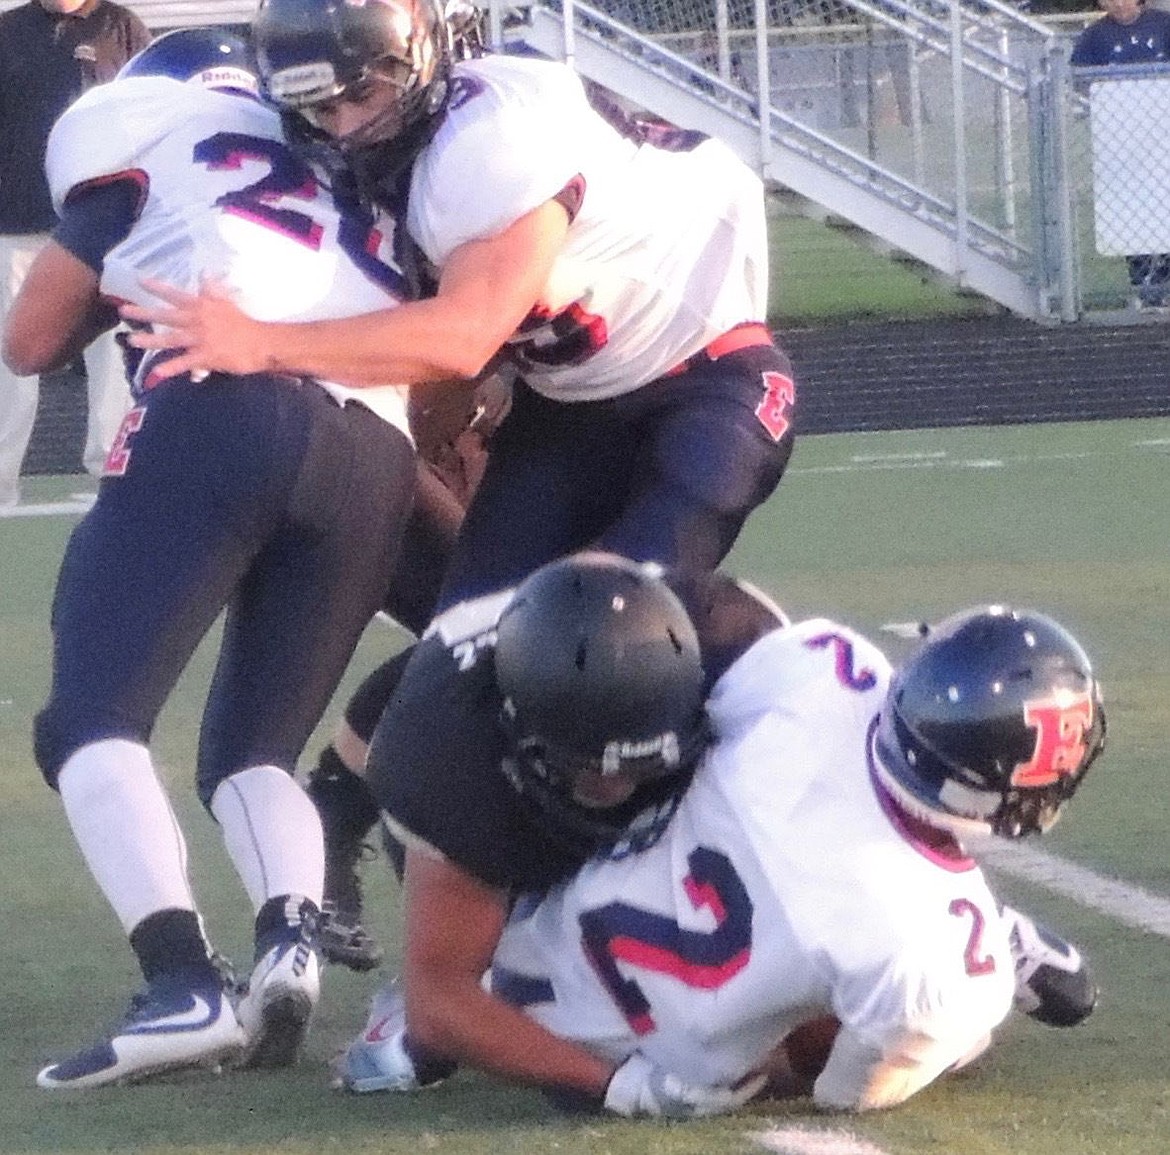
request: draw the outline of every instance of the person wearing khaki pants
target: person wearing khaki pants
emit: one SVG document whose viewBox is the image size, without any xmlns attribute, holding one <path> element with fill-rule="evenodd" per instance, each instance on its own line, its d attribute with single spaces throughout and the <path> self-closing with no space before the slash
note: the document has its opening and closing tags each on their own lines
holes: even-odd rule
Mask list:
<svg viewBox="0 0 1170 1155">
<path fill-rule="evenodd" d="M 87 390 L 88 416 L 82 463 L 87 473 L 100 478 L 105 457 L 116 435 L 123 417 L 130 405 L 130 394 L 119 347 L 114 332 L 102 335 L 85 350 L 84 358 Z M 19 475 L 34 427 L 39 397 L 39 376 L 15 376 L 0 361 L 0 510 L 13 507 L 19 502 Z M 7 315 L 34 257 L 47 238 L 47 233 L 25 236 L 0 236 L 0 315 Z"/>
<path fill-rule="evenodd" d="M 150 32 L 134 12 L 109 0 L 33 0 L 0 15 L 0 319 L 6 316 L 32 262 L 56 222 L 43 170 L 45 141 L 56 118 L 87 87 L 110 80 L 120 67 L 150 41 Z M 131 398 L 114 335 L 106 334 L 85 351 L 89 418 L 82 464 L 91 475 L 100 476 L 106 451 L 111 445 Z M 15 506 L 20 498 L 19 475 L 35 422 L 39 390 L 39 377 L 18 377 L 0 365 L 0 510 Z"/>
</svg>

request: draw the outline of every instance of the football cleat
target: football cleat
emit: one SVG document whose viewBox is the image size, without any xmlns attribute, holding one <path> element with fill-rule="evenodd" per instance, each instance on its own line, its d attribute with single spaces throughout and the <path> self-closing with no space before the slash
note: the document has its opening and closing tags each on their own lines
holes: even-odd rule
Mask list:
<svg viewBox="0 0 1170 1155">
<path fill-rule="evenodd" d="M 1002 913 L 1009 926 L 1010 945 L 1015 967 L 1015 1006 L 1022 1012 L 1047 1025 L 1059 1027 L 1074 1026 L 1085 1020 L 1097 1004 L 1098 990 L 1089 967 L 1076 947 L 1013 908 L 1003 905 Z"/>
<path fill-rule="evenodd" d="M 452 1061 L 423 1057 L 408 1047 L 405 1026 L 405 1006 L 401 993 L 393 982 L 376 991 L 365 1028 L 341 1056 L 335 1086 L 357 1093 L 369 1093 L 383 1091 L 411 1091 L 438 1085 L 453 1074 L 457 1065 Z"/>
<path fill-rule="evenodd" d="M 195 1066 L 212 1066 L 243 1053 L 247 1037 L 222 986 L 215 979 L 193 984 L 190 977 L 161 976 L 132 998 L 128 1013 L 104 1039 L 69 1058 L 46 1066 L 37 1074 L 37 1085 L 44 1089 L 87 1088 L 138 1081 L 158 1073 Z"/>
<path fill-rule="evenodd" d="M 310 777 L 308 791 L 321 817 L 325 847 L 324 899 L 318 929 L 319 950 L 326 960 L 359 972 L 375 969 L 383 959 L 383 949 L 362 924 L 363 901 L 359 866 L 363 857 L 377 853 L 364 841 L 379 814 L 364 780 L 345 768 L 332 749 L 327 749 Z"/>
<path fill-rule="evenodd" d="M 290 1066 L 296 1062 L 320 995 L 320 964 L 315 933 L 315 916 L 315 912 L 303 917 L 297 937 L 279 941 L 262 951 L 249 980 L 247 992 L 238 1004 L 237 1013 L 247 1038 L 242 1065 L 248 1068 L 276 1068 Z"/>
<path fill-rule="evenodd" d="M 375 969 L 382 961 L 384 953 L 379 943 L 365 928 L 360 921 L 360 909 L 355 913 L 345 914 L 327 901 L 322 908 L 318 934 L 320 952 L 326 961 L 344 966 L 356 972 L 365 972 Z"/>
</svg>

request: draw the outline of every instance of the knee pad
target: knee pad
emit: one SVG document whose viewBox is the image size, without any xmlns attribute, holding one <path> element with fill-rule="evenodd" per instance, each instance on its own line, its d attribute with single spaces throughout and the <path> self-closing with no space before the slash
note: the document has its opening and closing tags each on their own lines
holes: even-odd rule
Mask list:
<svg viewBox="0 0 1170 1155">
<path fill-rule="evenodd" d="M 129 726 L 116 724 L 109 721 L 93 722 L 73 715 L 51 701 L 34 717 L 33 730 L 34 758 L 47 785 L 54 791 L 58 791 L 58 780 L 61 770 L 70 757 L 78 750 L 93 743 L 109 739 L 123 739 L 145 745 L 149 737 Z"/>
</svg>

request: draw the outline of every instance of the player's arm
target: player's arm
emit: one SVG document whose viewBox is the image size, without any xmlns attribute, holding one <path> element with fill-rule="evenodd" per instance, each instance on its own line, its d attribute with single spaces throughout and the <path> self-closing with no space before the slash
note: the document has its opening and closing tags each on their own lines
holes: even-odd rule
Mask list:
<svg viewBox="0 0 1170 1155">
<path fill-rule="evenodd" d="M 481 983 L 500 938 L 507 913 L 506 896 L 475 879 L 446 860 L 422 850 L 407 849 L 404 882 L 405 921 L 403 970 L 408 1036 L 412 1046 L 517 1081 L 559 1087 L 601 1102 L 615 1068 L 580 1046 L 551 1034 L 528 1016 L 485 991 Z"/>
<path fill-rule="evenodd" d="M 118 323 L 117 310 L 99 296 L 100 273 L 106 253 L 127 236 L 140 208 L 140 186 L 130 175 L 123 179 L 109 179 L 75 187 L 64 201 L 60 220 L 53 235 L 35 259 L 4 324 L 3 359 L 13 372 L 27 376 L 58 368 L 72 361 L 94 338 Z"/>
<path fill-rule="evenodd" d="M 481 372 L 532 309 L 544 287 L 569 225 L 568 212 L 558 200 L 551 200 L 522 216 L 495 236 L 466 242 L 453 252 L 442 269 L 435 297 L 349 318 L 297 323 L 258 322 L 244 314 L 223 292 L 210 285 L 193 295 L 151 279 L 142 283 L 164 303 L 157 306 L 123 305 L 123 318 L 153 324 L 158 331 L 136 333 L 130 340 L 139 348 L 181 350 L 156 369 L 164 377 L 202 369 L 238 374 L 268 371 L 315 377 L 355 387 L 473 379 Z"/>
<path fill-rule="evenodd" d="M 481 982 L 502 933 L 507 911 L 505 896 L 433 854 L 407 848 L 404 879 L 405 915 L 404 981 L 406 1008 L 406 1037 L 403 1048 L 415 1064 L 435 1057 L 467 1064 L 511 1080 L 544 1087 L 566 1104 L 606 1109 L 617 1114 L 686 1117 L 723 1113 L 741 1106 L 759 1090 L 763 1076 L 753 1076 L 732 1087 L 695 1087 L 663 1070 L 636 1052 L 616 1066 L 577 1044 L 553 1034 L 521 1012 L 486 991 Z"/>
<path fill-rule="evenodd" d="M 96 336 L 117 321 L 117 312 L 101 308 L 98 295 L 99 274 L 51 239 L 37 256 L 5 321 L 2 358 L 15 374 L 31 375 L 62 367 L 70 362 Z"/>
</svg>

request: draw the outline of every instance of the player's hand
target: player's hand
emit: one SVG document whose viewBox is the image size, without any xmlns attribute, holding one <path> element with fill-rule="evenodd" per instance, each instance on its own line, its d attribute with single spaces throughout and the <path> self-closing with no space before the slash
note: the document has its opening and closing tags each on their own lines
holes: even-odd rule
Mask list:
<svg viewBox="0 0 1170 1155">
<path fill-rule="evenodd" d="M 377 991 L 372 1002 L 366 1027 L 341 1056 L 334 1073 L 334 1086 L 358 1093 L 386 1091 L 409 1092 L 437 1085 L 450 1076 L 456 1068 L 453 1062 L 420 1054 L 407 1040 L 404 998 L 396 983 L 391 982 Z"/>
<path fill-rule="evenodd" d="M 197 376 L 215 371 L 240 375 L 261 372 L 270 367 L 264 343 L 264 326 L 246 315 L 220 285 L 205 281 L 196 295 L 151 278 L 143 278 L 141 285 L 161 301 L 156 305 L 124 304 L 119 311 L 123 319 L 153 325 L 153 330 L 137 329 L 128 337 L 130 345 L 143 350 L 177 350 L 176 355 L 152 366 L 152 376 L 164 378 L 190 373 Z"/>
<path fill-rule="evenodd" d="M 692 1086 L 664 1070 L 636 1051 L 615 1071 L 606 1089 L 604 1105 L 607 1110 L 622 1116 L 651 1116 L 683 1119 L 728 1113 L 743 1105 L 759 1091 L 764 1082 L 764 1075 L 752 1077 L 733 1087 Z"/>
</svg>

